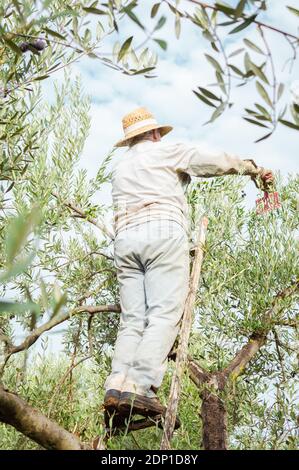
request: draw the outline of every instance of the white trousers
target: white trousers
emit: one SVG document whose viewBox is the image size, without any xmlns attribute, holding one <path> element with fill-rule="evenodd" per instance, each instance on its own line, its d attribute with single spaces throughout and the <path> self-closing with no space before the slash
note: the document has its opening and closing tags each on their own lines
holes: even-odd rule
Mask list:
<svg viewBox="0 0 299 470">
<path fill-rule="evenodd" d="M 152 220 L 142 224 L 122 230 L 115 238 L 114 249 L 114 256 L 120 290 L 121 318 L 112 365 L 112 371 L 105 383 L 105 390 L 114 389 L 131 392 L 147 396 L 154 396 L 150 386 L 160 387 L 167 367 L 167 357 L 178 334 L 179 324 L 183 311 L 189 284 L 189 243 L 187 234 L 183 227 L 175 221 L 161 220 Z"/>
</svg>

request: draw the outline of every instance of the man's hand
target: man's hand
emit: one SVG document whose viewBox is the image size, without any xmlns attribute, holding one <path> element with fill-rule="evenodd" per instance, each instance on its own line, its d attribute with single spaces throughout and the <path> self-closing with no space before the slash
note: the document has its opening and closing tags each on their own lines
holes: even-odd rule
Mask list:
<svg viewBox="0 0 299 470">
<path fill-rule="evenodd" d="M 262 168 L 261 169 L 260 177 L 264 186 L 263 190 L 264 189 L 265 191 L 268 187 L 270 185 L 275 182 L 274 181 L 275 179 L 272 171 L 268 169 Z"/>
</svg>

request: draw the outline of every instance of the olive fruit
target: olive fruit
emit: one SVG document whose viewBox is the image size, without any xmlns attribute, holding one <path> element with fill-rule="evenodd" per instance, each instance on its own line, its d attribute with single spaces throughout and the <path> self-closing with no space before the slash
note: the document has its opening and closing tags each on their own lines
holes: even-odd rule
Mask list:
<svg viewBox="0 0 299 470">
<path fill-rule="evenodd" d="M 27 42 L 21 42 L 23 43 L 19 44 L 19 48 L 23 51 L 21 52 L 25 52 L 29 50 L 29 43 Z"/>
<path fill-rule="evenodd" d="M 45 40 L 43 39 L 37 39 L 31 42 L 22 42 L 19 46 L 19 48 L 23 51 L 21 52 L 26 52 L 30 50 L 30 51 L 34 53 L 38 53 L 44 49 L 46 49 L 45 48 L 47 44 Z"/>
<path fill-rule="evenodd" d="M 45 40 L 41 39 L 38 39 L 34 41 L 31 44 L 31 46 L 38 50 L 38 51 L 42 51 L 46 46 L 47 44 Z"/>
</svg>

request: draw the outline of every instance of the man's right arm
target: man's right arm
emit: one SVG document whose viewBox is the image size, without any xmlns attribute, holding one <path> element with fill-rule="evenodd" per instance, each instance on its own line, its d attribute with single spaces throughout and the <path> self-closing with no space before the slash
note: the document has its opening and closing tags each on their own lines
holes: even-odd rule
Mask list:
<svg viewBox="0 0 299 470">
<path fill-rule="evenodd" d="M 263 179 L 268 175 L 273 173 L 271 171 L 259 166 L 251 159 L 246 159 L 242 160 L 238 156 L 229 154 L 224 152 L 212 153 L 201 150 L 199 147 L 182 143 L 177 145 L 177 170 L 187 173 L 191 176 L 204 177 L 209 177 L 229 175 L 239 174 L 248 175 L 253 178 L 260 177 Z"/>
</svg>

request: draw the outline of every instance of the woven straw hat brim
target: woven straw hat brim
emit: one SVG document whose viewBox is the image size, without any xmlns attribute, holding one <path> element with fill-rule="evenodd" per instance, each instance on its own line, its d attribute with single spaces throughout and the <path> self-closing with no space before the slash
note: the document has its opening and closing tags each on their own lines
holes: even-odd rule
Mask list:
<svg viewBox="0 0 299 470">
<path fill-rule="evenodd" d="M 163 136 L 170 132 L 173 128 L 172 126 L 154 125 L 147 125 L 142 128 L 139 128 L 139 129 L 132 132 L 125 138 L 117 142 L 114 146 L 115 147 L 120 147 L 129 145 L 129 141 L 134 137 L 145 132 L 156 129 L 159 129 L 160 131 L 161 136 Z"/>
</svg>

